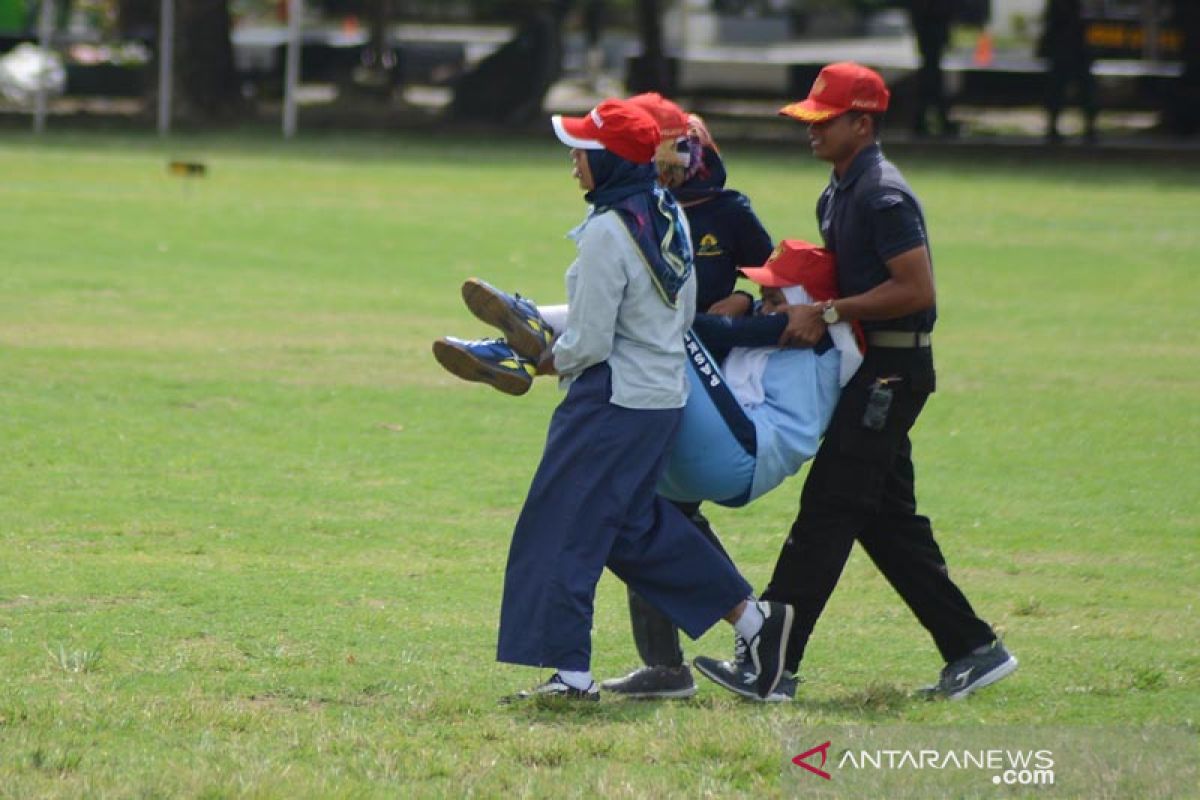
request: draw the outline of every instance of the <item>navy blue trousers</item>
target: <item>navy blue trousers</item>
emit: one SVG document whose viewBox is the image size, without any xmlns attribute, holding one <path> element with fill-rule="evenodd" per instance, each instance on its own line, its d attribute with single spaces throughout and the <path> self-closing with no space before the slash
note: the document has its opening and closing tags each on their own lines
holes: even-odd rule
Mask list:
<svg viewBox="0 0 1200 800">
<path fill-rule="evenodd" d="M 751 594 L 752 589 L 725 556 L 697 530 L 679 510 L 656 494 L 656 487 L 681 418 L 681 410 L 634 410 L 611 404 L 611 373 L 606 363 L 589 368 L 572 385 L 551 419 L 545 450 L 514 531 L 505 576 L 497 654 L 498 661 L 578 671 L 590 669 L 591 635 L 595 587 L 606 566 L 631 588 L 666 615 L 692 638 L 697 638 Z"/>
</svg>

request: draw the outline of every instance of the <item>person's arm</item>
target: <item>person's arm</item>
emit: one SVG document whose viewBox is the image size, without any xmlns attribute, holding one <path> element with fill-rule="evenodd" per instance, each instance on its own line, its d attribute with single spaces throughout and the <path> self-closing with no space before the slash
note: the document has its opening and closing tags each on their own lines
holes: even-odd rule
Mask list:
<svg viewBox="0 0 1200 800">
<path fill-rule="evenodd" d="M 931 308 L 935 303 L 935 291 L 931 264 L 927 247 L 923 245 L 893 257 L 885 263 L 891 277 L 865 293 L 835 300 L 833 304 L 842 320 L 886 320 L 901 317 Z M 813 345 L 824 335 L 826 327 L 822 319 L 823 303 L 790 306 L 787 310 L 789 321 L 786 329 L 779 341 L 779 345 Z"/>
<path fill-rule="evenodd" d="M 936 299 L 932 268 L 927 247 L 923 245 L 897 255 L 885 262 L 891 278 L 866 292 L 850 297 L 835 300 L 833 304 L 841 317 L 847 320 L 888 320 L 913 314 L 933 307 Z"/>
<path fill-rule="evenodd" d="M 866 200 L 872 215 L 875 251 L 880 255 L 889 274 L 888 279 L 864 293 L 834 300 L 834 305 L 843 320 L 887 320 L 901 317 L 931 308 L 935 303 L 935 288 L 931 260 L 919 211 L 912 199 L 890 189 Z M 823 336 L 826 327 L 821 317 L 824 303 L 801 306 L 792 306 L 788 308 L 789 324 L 779 343 L 783 345 L 813 346 Z"/>
<path fill-rule="evenodd" d="M 748 291 L 736 290 L 727 297 L 717 301 L 710 306 L 707 313 L 714 315 L 730 317 L 741 317 L 751 313 L 754 305 L 754 298 Z"/>
<path fill-rule="evenodd" d="M 788 315 L 780 313 L 745 317 L 733 317 L 711 314 L 697 314 L 691 329 L 718 362 L 734 347 L 775 347 L 788 324 Z"/>
<path fill-rule="evenodd" d="M 575 374 L 606 360 L 612 349 L 617 315 L 627 281 L 620 256 L 629 245 L 614 237 L 608 220 L 597 218 L 591 222 L 581 235 L 577 260 L 572 266 L 573 284 L 566 325 L 553 346 L 550 357 L 542 360 L 538 370 L 544 374 Z"/>
</svg>

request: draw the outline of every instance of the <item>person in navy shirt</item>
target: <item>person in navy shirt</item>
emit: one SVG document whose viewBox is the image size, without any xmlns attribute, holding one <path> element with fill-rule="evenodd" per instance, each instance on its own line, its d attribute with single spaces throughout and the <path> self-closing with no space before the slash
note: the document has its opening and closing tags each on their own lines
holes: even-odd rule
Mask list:
<svg viewBox="0 0 1200 800">
<path fill-rule="evenodd" d="M 781 344 L 816 345 L 838 321 L 857 321 L 865 331 L 867 350 L 864 362 L 844 390 L 802 488 L 800 509 L 762 597 L 795 606 L 796 618 L 785 664 L 785 681 L 793 680 L 814 627 L 836 585 L 856 540 L 934 638 L 946 666 L 928 695 L 959 699 L 1012 673 L 1018 665 L 952 580 L 928 518 L 917 513 L 910 430 L 936 385 L 930 337 L 936 318 L 934 278 L 924 214 L 910 186 L 879 148 L 877 132 L 890 95 L 879 74 L 855 63 L 839 62 L 822 68 L 807 99 L 782 108 L 781 114 L 807 123 L 812 153 L 833 165 L 833 174 L 817 205 L 823 242 L 836 259 L 838 299 L 788 307 L 789 324 Z M 753 670 L 736 655 L 732 662 L 700 657 L 694 663 L 701 673 L 742 695 L 753 682 Z"/>
</svg>

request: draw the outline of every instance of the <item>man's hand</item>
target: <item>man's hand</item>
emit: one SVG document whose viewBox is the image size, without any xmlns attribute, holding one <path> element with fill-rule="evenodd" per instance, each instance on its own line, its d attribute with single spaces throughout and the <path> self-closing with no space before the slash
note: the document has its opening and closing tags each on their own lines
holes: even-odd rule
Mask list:
<svg viewBox="0 0 1200 800">
<path fill-rule="evenodd" d="M 798 304 L 787 306 L 788 323 L 779 341 L 780 346 L 811 347 L 817 344 L 826 333 L 826 326 L 822 318 L 822 304 Z"/>
<path fill-rule="evenodd" d="M 716 302 L 710 306 L 707 313 L 718 315 L 736 317 L 743 316 L 749 313 L 753 306 L 753 302 L 747 294 L 741 292 L 737 292 L 725 298 Z"/>
</svg>

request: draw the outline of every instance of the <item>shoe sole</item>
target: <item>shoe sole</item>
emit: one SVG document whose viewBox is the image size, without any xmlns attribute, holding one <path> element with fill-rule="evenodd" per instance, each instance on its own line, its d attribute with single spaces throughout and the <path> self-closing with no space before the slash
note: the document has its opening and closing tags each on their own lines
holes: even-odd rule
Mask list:
<svg viewBox="0 0 1200 800">
<path fill-rule="evenodd" d="M 979 680 L 960 690 L 946 696 L 951 700 L 964 699 L 974 692 L 993 684 L 1013 673 L 1019 665 L 1017 659 L 1010 655 L 1009 659 L 982 676 Z"/>
<path fill-rule="evenodd" d="M 789 695 L 773 692 L 765 698 L 759 698 L 756 694 L 753 698 L 756 702 L 770 703 L 787 703 L 794 702 L 794 697 Z"/>
<path fill-rule="evenodd" d="M 606 687 L 601 683 L 601 690 L 606 691 L 611 695 L 634 700 L 679 699 L 686 699 L 692 697 L 697 693 L 698 689 L 694 684 L 684 689 L 648 692 L 626 692 Z"/>
<path fill-rule="evenodd" d="M 778 644 L 778 651 L 776 655 L 776 668 L 768 687 L 764 692 L 761 673 L 759 677 L 757 698 L 766 700 L 770 697 L 778 685 L 784 671 L 787 648 L 790 636 L 794 615 L 794 608 L 787 604 L 782 604 L 784 614 L 783 619 L 782 632 Z"/>
<path fill-rule="evenodd" d="M 546 349 L 547 345 L 543 337 L 514 312 L 510 306 L 494 288 L 479 279 L 471 278 L 464 282 L 461 291 L 463 300 L 468 309 L 480 320 L 502 331 L 508 344 L 520 355 L 537 363 Z"/>
<path fill-rule="evenodd" d="M 450 373 L 464 380 L 485 383 L 509 395 L 522 395 L 528 391 L 532 384 L 532 380 L 522 378 L 509 372 L 489 367 L 468 351 L 444 339 L 438 339 L 433 344 L 433 353 L 436 360 Z"/>
<path fill-rule="evenodd" d="M 584 696 L 563 694 L 559 693 L 553 694 L 517 694 L 500 697 L 497 702 L 502 705 L 511 705 L 528 704 L 536 706 L 553 707 L 567 706 L 578 703 L 599 703 L 601 694 L 597 692 Z"/>
</svg>

